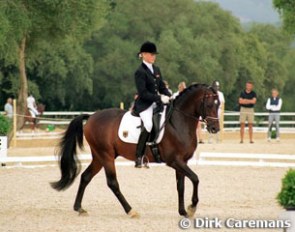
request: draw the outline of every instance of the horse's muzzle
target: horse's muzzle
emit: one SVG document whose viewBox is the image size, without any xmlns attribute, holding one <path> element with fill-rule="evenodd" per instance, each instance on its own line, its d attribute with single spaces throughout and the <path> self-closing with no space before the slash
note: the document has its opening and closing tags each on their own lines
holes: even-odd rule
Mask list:
<svg viewBox="0 0 295 232">
<path fill-rule="evenodd" d="M 220 129 L 219 120 L 208 120 L 207 123 L 207 129 L 209 133 L 213 133 L 214 134 L 218 132 L 219 132 Z"/>
</svg>

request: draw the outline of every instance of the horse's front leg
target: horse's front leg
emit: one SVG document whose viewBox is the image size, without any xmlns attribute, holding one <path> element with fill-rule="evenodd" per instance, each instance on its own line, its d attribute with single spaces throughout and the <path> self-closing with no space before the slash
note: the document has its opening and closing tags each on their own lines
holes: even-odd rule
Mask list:
<svg viewBox="0 0 295 232">
<path fill-rule="evenodd" d="M 181 173 L 187 177 L 192 181 L 193 185 L 192 204 L 188 207 L 187 212 L 187 216 L 191 217 L 195 214 L 197 205 L 199 200 L 198 195 L 198 191 L 199 179 L 197 175 L 192 171 L 184 161 L 179 160 L 175 160 L 175 161 L 168 165 L 172 167 L 177 171 Z"/>
<path fill-rule="evenodd" d="M 181 173 L 176 170 L 176 179 L 177 183 L 178 199 L 178 210 L 179 214 L 183 216 L 187 216 L 187 213 L 185 209 L 184 198 L 184 192 L 185 188 L 184 181 L 185 176 Z"/>
</svg>

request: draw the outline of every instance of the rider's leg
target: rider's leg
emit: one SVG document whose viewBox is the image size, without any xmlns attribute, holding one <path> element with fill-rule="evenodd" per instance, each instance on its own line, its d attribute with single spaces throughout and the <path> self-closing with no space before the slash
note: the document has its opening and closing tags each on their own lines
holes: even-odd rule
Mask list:
<svg viewBox="0 0 295 232">
<path fill-rule="evenodd" d="M 142 157 L 144 154 L 146 146 L 146 143 L 147 141 L 153 126 L 152 120 L 154 104 L 152 105 L 144 111 L 140 113 L 140 117 L 142 120 L 144 125 L 144 129 L 143 129 L 139 138 L 138 145 L 137 143 L 136 156 L 135 167 L 141 168 L 142 158 Z"/>
<path fill-rule="evenodd" d="M 34 111 L 35 115 L 39 115 L 40 114 L 36 108 L 31 109 Z"/>
<path fill-rule="evenodd" d="M 142 158 L 145 152 L 146 147 L 146 143 L 150 134 L 145 128 L 144 128 L 141 133 L 139 139 L 136 150 L 136 156 L 135 167 L 140 168 L 142 167 Z"/>
<path fill-rule="evenodd" d="M 35 111 L 31 108 L 28 109 L 33 119 L 34 118 L 36 117 Z"/>
</svg>

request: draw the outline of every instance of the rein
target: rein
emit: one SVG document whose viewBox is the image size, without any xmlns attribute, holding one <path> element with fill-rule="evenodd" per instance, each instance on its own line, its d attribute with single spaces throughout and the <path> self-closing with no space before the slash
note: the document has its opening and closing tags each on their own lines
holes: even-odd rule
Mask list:
<svg viewBox="0 0 295 232">
<path fill-rule="evenodd" d="M 201 106 L 202 110 L 201 120 L 199 119 L 199 115 L 198 117 L 194 115 L 190 114 L 187 113 L 175 107 L 174 106 L 174 100 L 172 100 L 168 106 L 166 113 L 166 117 L 164 122 L 162 126 L 159 129 L 159 131 L 154 140 L 155 141 L 151 143 L 148 145 L 153 145 L 158 138 L 159 135 L 162 130 L 166 125 L 170 119 L 174 111 L 176 111 L 182 114 L 187 117 L 203 122 L 207 125 L 207 119 L 214 120 L 220 120 L 216 117 L 206 116 L 205 111 L 205 99 L 209 97 L 213 97 L 217 95 L 218 94 L 209 94 L 205 93 L 202 100 L 202 104 Z M 201 99 L 201 98 L 202 97 L 198 98 Z"/>
<path fill-rule="evenodd" d="M 180 109 L 173 107 L 173 111 L 174 110 L 178 112 L 181 113 L 185 116 L 191 118 L 195 120 L 199 120 L 199 117 L 193 116 L 195 115 L 188 114 L 183 111 L 180 110 Z"/>
</svg>

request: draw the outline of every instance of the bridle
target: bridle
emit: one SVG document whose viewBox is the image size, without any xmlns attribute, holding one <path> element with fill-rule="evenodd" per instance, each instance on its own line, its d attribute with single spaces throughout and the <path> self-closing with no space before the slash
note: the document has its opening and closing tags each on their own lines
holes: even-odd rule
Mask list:
<svg viewBox="0 0 295 232">
<path fill-rule="evenodd" d="M 208 120 L 219 120 L 218 117 L 207 116 L 206 113 L 207 103 L 207 99 L 213 97 L 214 99 L 217 95 L 218 98 L 218 94 L 214 93 L 208 93 L 207 90 L 206 90 L 204 95 L 197 100 L 201 100 L 201 120 L 200 120 L 199 116 L 197 116 L 183 112 L 183 111 L 175 107 L 173 107 L 174 110 L 180 113 L 181 113 L 187 117 L 191 118 L 195 120 L 199 120 L 207 124 Z M 210 89 L 210 87 L 207 88 Z M 173 101 L 172 104 L 173 106 Z"/>
<path fill-rule="evenodd" d="M 207 90 L 212 88 L 213 87 L 208 87 L 204 94 L 201 106 L 201 113 L 202 121 L 207 124 L 207 119 L 214 120 L 219 120 L 218 117 L 207 116 L 206 113 L 207 103 L 207 99 L 212 97 L 214 99 L 216 96 L 218 100 L 218 94 L 216 93 L 208 93 L 208 91 Z"/>
</svg>

